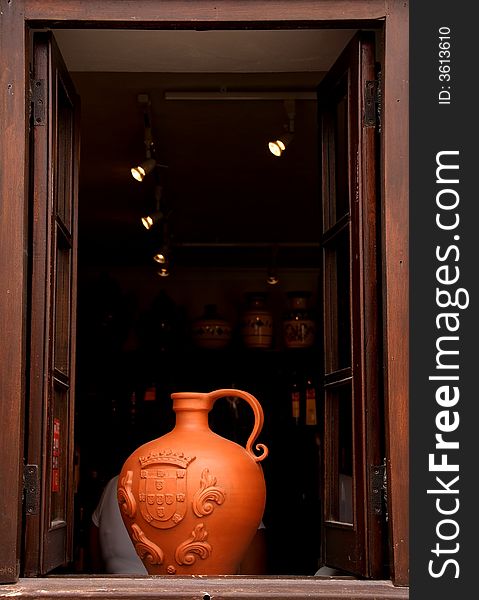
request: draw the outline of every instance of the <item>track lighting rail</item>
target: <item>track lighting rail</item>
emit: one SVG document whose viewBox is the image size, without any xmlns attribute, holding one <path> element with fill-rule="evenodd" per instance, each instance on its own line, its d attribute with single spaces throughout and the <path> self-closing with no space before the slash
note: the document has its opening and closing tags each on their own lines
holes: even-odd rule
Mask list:
<svg viewBox="0 0 479 600">
<path fill-rule="evenodd" d="M 164 94 L 164 100 L 207 100 L 211 101 L 218 100 L 317 100 L 317 96 L 316 92 L 297 91 L 279 91 L 275 92 L 255 91 L 208 91 L 204 92 L 188 91 L 166 91 Z"/>
<path fill-rule="evenodd" d="M 250 248 L 255 249 L 276 247 L 279 248 L 303 248 L 307 249 L 312 248 L 320 248 L 321 246 L 320 242 L 278 242 L 280 243 L 268 242 L 177 242 L 173 245 L 180 248 Z"/>
</svg>

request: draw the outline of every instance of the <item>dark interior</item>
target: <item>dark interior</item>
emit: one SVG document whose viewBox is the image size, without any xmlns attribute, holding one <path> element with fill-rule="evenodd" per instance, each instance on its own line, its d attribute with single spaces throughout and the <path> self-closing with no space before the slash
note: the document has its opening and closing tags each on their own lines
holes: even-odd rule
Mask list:
<svg viewBox="0 0 479 600">
<path fill-rule="evenodd" d="M 320 566 L 321 514 L 321 407 L 317 404 L 317 425 L 305 425 L 305 404 L 301 405 L 299 422 L 292 418 L 291 391 L 295 382 L 304 390 L 308 380 L 317 391 L 322 370 L 319 318 L 321 204 L 320 149 L 315 100 L 295 100 L 294 139 L 280 158 L 269 153 L 266 142 L 286 125 L 284 100 L 165 100 L 166 91 L 315 92 L 325 71 L 298 71 L 279 72 L 187 73 L 72 71 L 72 77 L 81 99 L 81 163 L 79 193 L 78 318 L 76 425 L 77 490 L 76 494 L 75 571 L 89 572 L 87 540 L 91 516 L 104 484 L 119 471 L 126 457 L 140 444 L 168 432 L 175 425 L 170 394 L 176 391 L 209 391 L 221 388 L 241 388 L 255 395 L 264 407 L 265 425 L 259 440 L 269 446 L 270 456 L 262 463 L 267 485 L 267 501 L 264 519 L 269 542 L 268 573 L 287 575 L 313 575 Z M 288 307 L 288 291 L 309 291 L 317 332 L 313 347 L 286 349 L 281 326 Z M 241 336 L 240 319 L 249 292 L 263 292 L 274 317 L 274 335 L 271 349 L 248 349 Z M 160 277 L 152 257 L 158 232 L 143 228 L 140 217 L 155 207 L 155 185 L 162 183 L 162 201 L 169 211 L 168 230 L 171 254 L 168 277 Z M 251 409 L 230 399 L 219 401 L 211 414 L 211 427 L 216 432 L 243 445 L 252 429 Z M 198 348 L 191 329 L 209 303 L 233 326 L 232 340 L 224 350 Z M 156 158 L 163 166 L 139 183 L 131 177 L 129 168 L 145 158 L 144 121 L 138 94 L 147 94 L 151 102 L 151 125 Z M 270 286 L 265 279 L 273 264 L 280 281 Z"/>
</svg>

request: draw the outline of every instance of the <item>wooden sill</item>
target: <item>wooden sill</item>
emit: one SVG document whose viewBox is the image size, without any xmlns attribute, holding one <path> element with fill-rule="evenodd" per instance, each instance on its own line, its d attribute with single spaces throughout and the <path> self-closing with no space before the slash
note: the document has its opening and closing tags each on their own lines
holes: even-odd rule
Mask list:
<svg viewBox="0 0 479 600">
<path fill-rule="evenodd" d="M 409 598 L 409 587 L 396 587 L 389 581 L 366 581 L 312 577 L 281 577 L 203 576 L 173 577 L 157 576 L 145 577 L 115 576 L 109 577 L 59 576 L 40 578 L 22 578 L 15 584 L 0 586 L 0 598 L 4 598 L 72 600 L 78 598 L 118 600 L 130 599 L 141 600 L 226 600 L 250 598 L 260 600 L 287 600 L 303 598 L 317 598 L 323 600 L 389 600 Z"/>
</svg>

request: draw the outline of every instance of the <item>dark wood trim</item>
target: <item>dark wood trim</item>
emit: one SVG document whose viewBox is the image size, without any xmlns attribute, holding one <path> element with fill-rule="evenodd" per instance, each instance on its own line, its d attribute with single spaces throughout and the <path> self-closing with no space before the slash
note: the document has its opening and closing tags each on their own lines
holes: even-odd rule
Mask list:
<svg viewBox="0 0 479 600">
<path fill-rule="evenodd" d="M 23 0 L 12 2 L 0 0 L 0 214 L 0 271 L 2 284 L 0 294 L 0 406 L 0 422 L 2 426 L 0 445 L 1 484 L 0 489 L 0 582 L 12 582 L 17 580 L 19 573 L 19 538 L 21 518 L 23 437 L 23 423 L 25 384 L 25 317 L 27 309 L 26 299 L 27 237 L 27 123 L 25 96 L 26 68 L 24 11 Z"/>
<path fill-rule="evenodd" d="M 382 182 L 382 192 L 383 254 L 386 258 L 383 265 L 383 310 L 384 318 L 385 394 L 388 492 L 392 578 L 396 585 L 407 585 L 409 580 L 409 423 L 408 419 L 409 391 L 409 276 L 408 256 L 409 210 L 408 108 L 409 104 L 408 93 L 408 44 L 409 12 L 408 1 L 388 0 L 388 14 L 385 31 L 385 52 L 383 74 L 383 97 Z"/>
<path fill-rule="evenodd" d="M 364 34 L 358 34 L 359 41 L 349 59 L 351 65 L 348 69 L 347 92 L 348 155 L 349 202 L 351 220 L 349 244 L 350 274 L 349 302 L 350 312 L 350 331 L 352 382 L 352 433 L 353 519 L 356 536 L 348 536 L 346 532 L 337 531 L 335 542 L 341 543 L 336 552 L 350 555 L 343 542 L 355 540 L 357 562 L 361 567 L 360 574 L 365 577 L 369 577 L 368 550 L 368 525 L 366 508 L 369 502 L 366 483 L 367 455 L 364 451 L 364 426 L 366 421 L 364 413 L 363 380 L 364 371 L 363 366 L 364 358 L 362 341 L 365 315 L 361 311 L 363 268 L 361 246 L 363 242 L 363 230 L 361 220 L 361 205 L 368 201 L 360 187 L 360 154 L 367 149 L 362 147 L 361 132 L 361 113 L 362 97 L 361 82 L 363 77 L 361 59 L 362 48 L 366 40 Z M 329 531 L 334 531 L 332 526 Z"/>
<path fill-rule="evenodd" d="M 152 26 L 161 22 L 180 25 L 185 23 L 188 28 L 206 26 L 216 28 L 226 28 L 230 25 L 257 21 L 257 26 L 267 23 L 301 21 L 305 27 L 310 26 L 312 21 L 328 21 L 328 26 L 337 25 L 342 27 L 355 20 L 369 20 L 368 26 L 373 25 L 375 21 L 386 17 L 386 0 L 301 0 L 292 2 L 288 0 L 278 0 L 271 2 L 260 0 L 223 0 L 219 2 L 211 0 L 168 0 L 157 3 L 146 0 L 129 1 L 121 0 L 67 0 L 26 0 L 25 16 L 28 21 L 37 21 L 39 25 L 49 20 L 56 27 L 72 27 L 79 26 L 137 28 Z"/>
<path fill-rule="evenodd" d="M 385 600 L 408 599 L 408 589 L 395 587 L 388 581 L 361 581 L 349 579 L 312 578 L 290 577 L 250 577 L 230 576 L 202 578 L 197 576 L 187 577 L 138 577 L 134 578 L 126 577 L 70 578 L 57 577 L 37 579 L 21 579 L 18 584 L 0 588 L 0 598 L 33 599 L 48 597 L 54 600 L 73 600 L 84 598 L 91 600 L 124 600 L 133 598 L 140 600 L 204 600 L 211 598 L 218 600 L 231 600 L 237 598 L 280 600 L 287 598 L 315 598 L 323 600 L 363 600 L 368 599 Z"/>
<path fill-rule="evenodd" d="M 377 231 L 377 175 L 378 163 L 376 149 L 377 128 L 365 125 L 363 117 L 365 104 L 365 82 L 375 80 L 375 48 L 372 42 L 362 45 L 360 60 L 362 75 L 358 94 L 362 99 L 360 111 L 360 151 L 358 157 L 358 184 L 363 202 L 358 203 L 361 238 L 359 246 L 361 269 L 359 297 L 362 318 L 361 343 L 362 360 L 360 367 L 362 371 L 361 378 L 362 416 L 365 434 L 362 440 L 362 452 L 368 468 L 366 478 L 369 489 L 371 471 L 370 466 L 382 465 L 384 453 L 384 432 L 378 436 L 378 423 L 382 423 L 382 394 L 378 372 L 381 361 L 379 296 L 380 292 L 378 272 Z M 384 544 L 386 537 L 383 532 L 387 524 L 382 514 L 375 514 L 371 507 L 370 492 L 366 494 L 368 500 L 363 507 L 367 536 L 366 544 L 368 576 L 375 579 L 384 576 Z"/>
</svg>

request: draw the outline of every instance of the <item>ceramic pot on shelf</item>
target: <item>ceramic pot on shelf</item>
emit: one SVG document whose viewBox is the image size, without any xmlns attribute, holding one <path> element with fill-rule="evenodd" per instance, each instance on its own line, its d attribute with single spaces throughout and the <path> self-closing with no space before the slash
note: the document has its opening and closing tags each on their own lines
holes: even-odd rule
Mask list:
<svg viewBox="0 0 479 600">
<path fill-rule="evenodd" d="M 310 306 L 311 291 L 292 291 L 287 293 L 289 307 L 283 319 L 283 337 L 285 348 L 306 348 L 310 347 L 314 344 L 316 337 L 316 322 Z"/>
<path fill-rule="evenodd" d="M 260 462 L 268 455 L 268 449 L 262 443 L 253 446 L 263 427 L 263 410 L 258 400 L 247 392 L 235 389 L 222 389 L 207 393 L 172 393 L 173 409 L 176 414 L 176 425 L 172 431 L 157 439 L 140 446 L 124 463 L 118 481 L 118 500 L 123 520 L 137 552 L 149 574 L 202 574 L 207 575 L 236 574 L 240 563 L 254 536 L 263 516 L 266 496 L 265 480 Z M 245 448 L 212 432 L 208 425 L 208 414 L 216 400 L 224 397 L 236 397 L 246 400 L 253 410 L 255 422 Z"/>
<path fill-rule="evenodd" d="M 246 347 L 266 349 L 271 348 L 273 341 L 273 316 L 266 304 L 267 293 L 254 292 L 246 294 L 246 307 L 241 319 L 241 336 Z"/>
<path fill-rule="evenodd" d="M 198 347 L 210 349 L 216 349 L 225 348 L 231 340 L 232 334 L 232 327 L 230 323 L 219 315 L 215 304 L 207 304 L 204 308 L 204 314 L 193 322 L 192 333 L 194 342 Z"/>
</svg>

